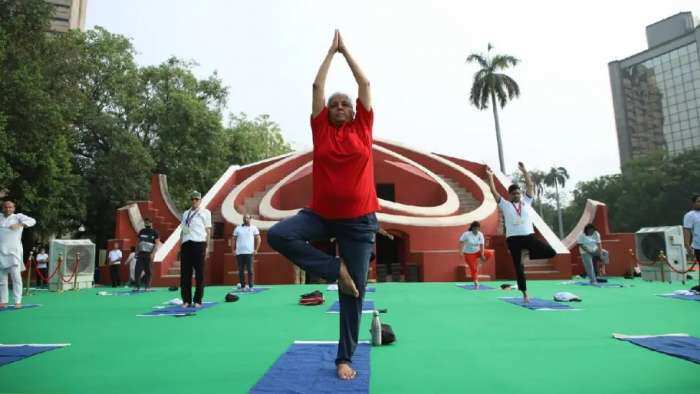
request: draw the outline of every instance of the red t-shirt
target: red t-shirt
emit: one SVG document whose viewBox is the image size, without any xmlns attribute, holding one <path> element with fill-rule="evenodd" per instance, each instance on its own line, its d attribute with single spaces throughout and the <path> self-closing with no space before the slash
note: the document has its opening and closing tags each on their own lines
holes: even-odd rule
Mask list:
<svg viewBox="0 0 700 394">
<path fill-rule="evenodd" d="M 325 219 L 346 219 L 358 217 L 377 211 L 379 207 L 375 189 L 372 144 L 373 111 L 367 111 L 358 98 L 356 106 L 357 110 L 354 120 L 337 128 L 331 124 L 328 118 L 329 109 L 325 107 L 316 117 L 311 119 L 314 146 L 313 157 L 313 189 L 311 209 Z"/>
</svg>

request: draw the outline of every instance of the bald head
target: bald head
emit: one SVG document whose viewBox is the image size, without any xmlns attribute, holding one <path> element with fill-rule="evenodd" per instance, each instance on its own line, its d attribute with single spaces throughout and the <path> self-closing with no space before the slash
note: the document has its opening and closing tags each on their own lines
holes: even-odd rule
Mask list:
<svg viewBox="0 0 700 394">
<path fill-rule="evenodd" d="M 5 200 L 2 205 L 3 215 L 8 216 L 14 213 L 15 211 L 15 206 L 14 202 L 9 200 Z"/>
</svg>

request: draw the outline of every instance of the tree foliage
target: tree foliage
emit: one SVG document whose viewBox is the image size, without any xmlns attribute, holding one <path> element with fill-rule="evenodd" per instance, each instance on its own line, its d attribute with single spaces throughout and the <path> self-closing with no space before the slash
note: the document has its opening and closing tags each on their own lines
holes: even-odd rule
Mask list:
<svg viewBox="0 0 700 394">
<path fill-rule="evenodd" d="M 135 62 L 135 49 L 129 39 L 99 27 L 85 32 L 73 31 L 63 34 L 47 34 L 52 7 L 43 0 L 0 0 L 0 192 L 17 201 L 18 209 L 38 218 L 38 228 L 43 235 L 73 233 L 81 223 L 100 246 L 113 235 L 115 209 L 128 202 L 147 198 L 152 173 L 162 173 L 168 175 L 170 190 L 176 200 L 184 204 L 188 193 L 194 189 L 206 192 L 230 164 L 242 164 L 289 151 L 278 126 L 265 115 L 249 120 L 245 114 L 232 116 L 230 127 L 224 127 L 222 117 L 229 91 L 215 73 L 205 78 L 196 77 L 193 70 L 197 63 L 171 58 L 157 65 L 140 67 Z"/>
<path fill-rule="evenodd" d="M 629 162 L 624 165 L 621 174 L 607 175 L 585 182 L 579 183 L 573 193 L 573 201 L 567 210 L 570 216 L 578 218 L 583 210 L 587 199 L 592 199 L 607 203 L 610 223 L 613 231 L 624 232 L 634 232 L 643 227 L 677 225 L 681 224 L 683 214 L 690 209 L 690 196 L 700 191 L 700 163 L 697 159 L 700 150 L 695 149 L 673 156 L 663 152 L 657 152 Z"/>
</svg>

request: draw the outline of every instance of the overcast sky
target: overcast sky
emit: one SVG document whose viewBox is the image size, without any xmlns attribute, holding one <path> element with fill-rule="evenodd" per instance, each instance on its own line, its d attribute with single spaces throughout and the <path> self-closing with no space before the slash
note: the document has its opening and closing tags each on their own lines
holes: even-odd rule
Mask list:
<svg viewBox="0 0 700 394">
<path fill-rule="evenodd" d="M 200 63 L 195 73 L 203 78 L 216 70 L 230 90 L 228 111 L 270 115 L 281 126 L 284 136 L 297 148 L 310 147 L 309 117 L 311 105 L 311 85 L 317 69 L 330 44 L 335 27 L 341 30 L 347 46 L 372 82 L 376 136 L 402 142 L 423 149 L 499 166 L 492 111 L 479 111 L 468 104 L 468 91 L 476 66 L 464 64 L 470 52 L 484 51 L 490 41 L 498 52 L 510 53 L 523 61 L 508 73 L 519 83 L 522 95 L 500 112 L 507 171 L 512 172 L 520 159 L 531 168 L 567 167 L 573 183 L 620 170 L 607 63 L 646 49 L 645 26 L 684 10 L 700 16 L 698 1 L 645 0 L 605 1 L 376 1 L 356 0 L 350 1 L 88 0 L 87 29 L 97 25 L 132 38 L 140 65 L 158 64 L 172 55 Z M 335 57 L 325 91 L 346 91 L 356 95 L 355 83 L 342 57 Z"/>
</svg>

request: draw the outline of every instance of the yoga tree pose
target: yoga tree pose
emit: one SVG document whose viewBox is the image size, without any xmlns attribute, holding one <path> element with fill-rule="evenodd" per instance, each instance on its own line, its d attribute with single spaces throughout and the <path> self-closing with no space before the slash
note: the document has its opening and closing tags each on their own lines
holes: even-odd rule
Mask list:
<svg viewBox="0 0 700 394">
<path fill-rule="evenodd" d="M 301 210 L 298 214 L 281 221 L 268 230 L 268 244 L 304 270 L 331 282 L 338 281 L 340 304 L 340 338 L 336 361 L 338 378 L 347 380 L 354 379 L 358 373 L 352 368 L 352 356 L 356 349 L 370 257 L 379 227 L 375 214 L 379 207 L 374 182 L 372 147 L 372 135 L 373 115 L 369 82 L 347 49 L 339 32 L 336 30 L 331 46 L 320 67 L 313 85 L 311 124 L 313 140 L 313 190 L 310 208 Z M 343 93 L 335 93 L 325 102 L 325 81 L 332 59 L 337 52 L 344 57 L 354 76 L 358 86 L 358 98 L 355 111 L 348 95 Z M 325 253 L 313 247 L 310 242 L 335 238 L 339 247 L 340 256 L 336 257 Z"/>
<path fill-rule="evenodd" d="M 526 280 L 522 259 L 522 250 L 528 250 L 531 259 L 542 259 L 555 257 L 556 253 L 552 247 L 537 239 L 534 234 L 534 229 L 530 215 L 530 210 L 533 199 L 533 185 L 530 176 L 523 163 L 519 161 L 518 166 L 525 180 L 526 190 L 524 197 L 518 184 L 513 184 L 508 187 L 509 201 L 502 198 L 497 190 L 493 179 L 494 175 L 490 168 L 486 170 L 489 181 L 490 190 L 498 204 L 498 208 L 502 211 L 506 229 L 506 241 L 516 272 L 518 288 L 523 294 L 524 302 L 529 302 Z"/>
</svg>

